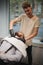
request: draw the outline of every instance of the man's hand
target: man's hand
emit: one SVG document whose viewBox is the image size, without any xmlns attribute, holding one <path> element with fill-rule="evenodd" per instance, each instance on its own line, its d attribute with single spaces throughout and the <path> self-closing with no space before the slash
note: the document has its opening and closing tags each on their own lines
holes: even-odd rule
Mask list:
<svg viewBox="0 0 43 65">
<path fill-rule="evenodd" d="M 15 37 L 15 33 L 14 33 L 13 29 L 11 29 L 9 30 L 11 37 Z"/>
</svg>

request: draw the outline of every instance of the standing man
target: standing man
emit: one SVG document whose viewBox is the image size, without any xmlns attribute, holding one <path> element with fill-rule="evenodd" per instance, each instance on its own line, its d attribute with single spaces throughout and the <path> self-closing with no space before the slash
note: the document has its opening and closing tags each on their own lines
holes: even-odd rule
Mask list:
<svg viewBox="0 0 43 65">
<path fill-rule="evenodd" d="M 20 31 L 17 33 L 22 32 L 21 35 L 24 35 L 25 40 L 25 44 L 29 47 L 25 50 L 27 50 L 28 60 L 28 64 L 31 65 L 32 65 L 32 39 L 38 34 L 39 24 L 39 18 L 35 15 L 32 14 L 32 9 L 31 5 L 27 2 L 24 2 L 22 5 L 22 6 L 24 10 L 25 14 L 23 14 L 16 18 L 10 22 L 10 32 L 11 36 L 15 37 L 13 36 L 15 35 L 13 29 L 13 25 L 18 22 L 22 22 L 21 23 Z"/>
</svg>

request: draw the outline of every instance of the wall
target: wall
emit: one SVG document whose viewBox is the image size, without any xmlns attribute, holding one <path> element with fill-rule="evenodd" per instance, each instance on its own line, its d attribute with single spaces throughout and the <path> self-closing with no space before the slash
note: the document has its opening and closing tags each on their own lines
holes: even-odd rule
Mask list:
<svg viewBox="0 0 43 65">
<path fill-rule="evenodd" d="M 8 35 L 9 31 L 8 32 L 9 25 L 8 27 L 9 21 L 9 10 L 8 6 L 9 8 L 8 0 L 0 0 L 0 37 L 4 37 Z"/>
</svg>

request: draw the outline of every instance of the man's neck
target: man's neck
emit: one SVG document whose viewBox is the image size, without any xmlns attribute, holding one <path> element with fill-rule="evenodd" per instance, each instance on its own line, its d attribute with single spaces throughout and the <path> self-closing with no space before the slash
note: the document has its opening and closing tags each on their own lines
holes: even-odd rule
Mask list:
<svg viewBox="0 0 43 65">
<path fill-rule="evenodd" d="M 34 16 L 32 15 L 26 15 L 30 18 L 32 18 Z"/>
</svg>

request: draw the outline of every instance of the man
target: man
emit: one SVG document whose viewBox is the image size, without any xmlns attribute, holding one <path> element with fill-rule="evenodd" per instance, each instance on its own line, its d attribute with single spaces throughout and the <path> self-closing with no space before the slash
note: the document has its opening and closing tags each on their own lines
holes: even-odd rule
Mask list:
<svg viewBox="0 0 43 65">
<path fill-rule="evenodd" d="M 6 64 L 9 65 L 15 65 L 16 64 L 19 65 L 19 63 L 22 59 L 22 58 L 27 56 L 26 49 L 27 47 L 24 43 L 25 40 L 22 39 L 24 38 L 22 34 L 21 36 L 21 33 L 16 32 L 15 35 L 15 37 L 5 37 L 2 41 L 2 43 L 0 47 L 0 65 Z M 20 35 L 20 36 L 19 37 L 19 35 Z M 18 61 L 18 64 L 17 63 Z"/>
<path fill-rule="evenodd" d="M 17 33 L 22 32 L 23 35 L 24 33 L 25 43 L 28 47 L 27 49 L 28 61 L 29 65 L 32 65 L 32 39 L 38 34 L 39 24 L 40 26 L 39 22 L 39 18 L 35 15 L 32 14 L 32 9 L 31 5 L 27 2 L 24 2 L 22 5 L 22 6 L 24 10 L 25 14 L 23 14 L 20 16 L 16 18 L 10 22 L 10 33 L 13 38 L 14 36 L 13 25 L 18 22 L 22 22 L 21 23 L 20 31 Z"/>
</svg>

